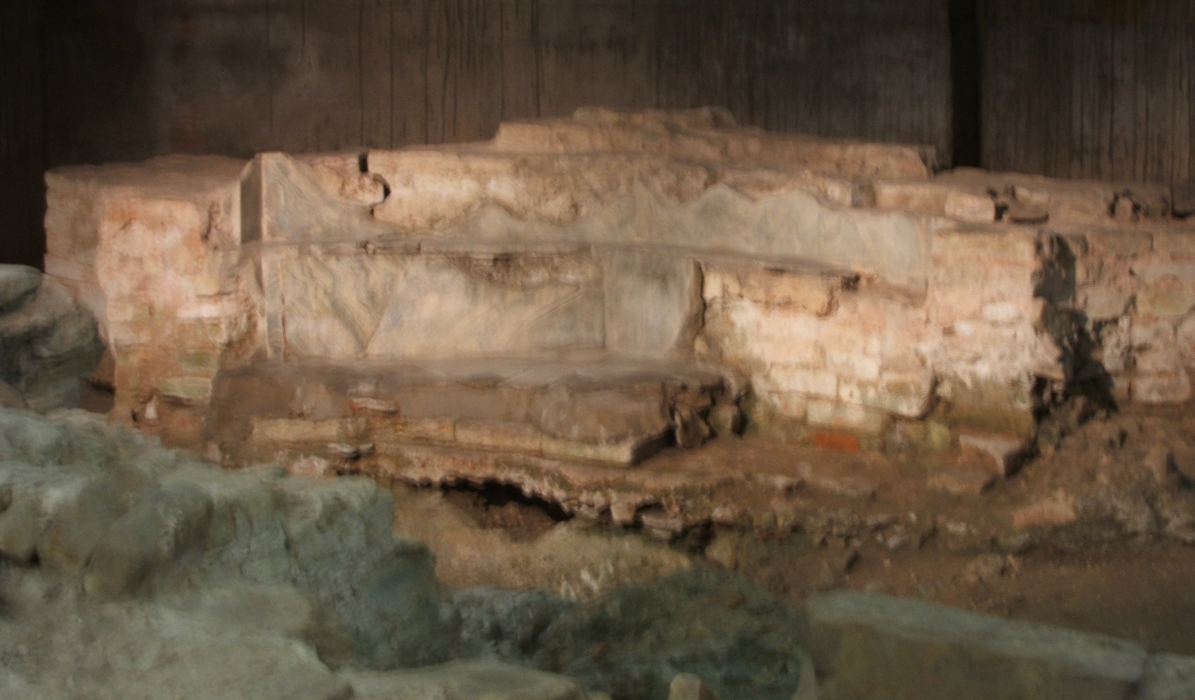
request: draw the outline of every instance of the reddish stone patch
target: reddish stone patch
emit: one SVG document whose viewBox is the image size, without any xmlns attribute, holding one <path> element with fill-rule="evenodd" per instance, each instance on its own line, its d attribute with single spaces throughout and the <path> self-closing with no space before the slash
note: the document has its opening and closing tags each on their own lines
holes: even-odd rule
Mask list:
<svg viewBox="0 0 1195 700">
<path fill-rule="evenodd" d="M 820 448 L 844 452 L 857 452 L 861 449 L 858 437 L 850 433 L 828 430 L 815 430 L 811 436 L 811 440 L 814 445 Z"/>
</svg>

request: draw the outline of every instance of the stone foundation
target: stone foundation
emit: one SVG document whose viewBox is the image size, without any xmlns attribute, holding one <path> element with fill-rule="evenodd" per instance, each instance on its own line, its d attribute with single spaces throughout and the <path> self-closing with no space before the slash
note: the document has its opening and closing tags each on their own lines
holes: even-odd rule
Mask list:
<svg viewBox="0 0 1195 700">
<path fill-rule="evenodd" d="M 931 148 L 808 139 L 736 127 L 719 111 L 623 113 L 588 108 L 567 119 L 505 124 L 491 142 L 300 157 L 269 152 L 249 161 L 173 156 L 139 164 L 64 168 L 48 173 L 47 272 L 92 309 L 114 360 L 115 416 L 234 462 L 296 452 L 287 445 L 309 444 L 336 469 L 383 443 L 452 447 L 631 465 L 665 445 L 692 446 L 739 428 L 738 406 L 754 429 L 849 449 L 906 440 L 930 449 L 963 440 L 1016 453 L 1035 435 L 1037 417 L 1057 401 L 1080 394 L 1101 402 L 1182 402 L 1190 398 L 1195 352 L 1195 224 L 1171 216 L 1167 189 L 968 171 L 934 174 Z M 581 380 L 571 371 L 523 379 L 560 364 L 653 367 L 582 380 L 588 400 L 566 400 Z M 470 405 L 432 406 L 409 387 L 422 382 L 426 393 L 473 391 Z M 263 394 L 242 378 L 289 372 L 310 376 Z M 230 432 L 222 417 L 237 402 L 260 407 Z M 379 379 L 383 376 L 423 377 L 400 392 Z"/>
</svg>

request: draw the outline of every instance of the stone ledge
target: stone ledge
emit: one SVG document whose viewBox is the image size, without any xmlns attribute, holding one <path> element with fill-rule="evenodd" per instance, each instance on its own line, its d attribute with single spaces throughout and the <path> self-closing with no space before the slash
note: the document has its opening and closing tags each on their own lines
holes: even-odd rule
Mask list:
<svg viewBox="0 0 1195 700">
<path fill-rule="evenodd" d="M 950 699 L 981 697 L 987 700 L 1033 698 L 1088 700 L 1110 699 L 1133 700 L 1146 667 L 1147 652 L 1136 643 L 1110 637 L 957 610 L 922 601 L 846 591 L 811 596 L 805 607 L 809 638 L 807 646 L 820 675 L 825 676 L 833 692 L 826 694 L 834 700 L 853 700 L 889 698 Z"/>
</svg>

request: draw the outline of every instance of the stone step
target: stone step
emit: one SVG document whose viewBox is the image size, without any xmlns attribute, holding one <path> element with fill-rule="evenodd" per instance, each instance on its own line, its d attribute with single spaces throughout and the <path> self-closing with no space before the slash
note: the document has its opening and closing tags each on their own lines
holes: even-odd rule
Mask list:
<svg viewBox="0 0 1195 700">
<path fill-rule="evenodd" d="M 297 453 L 337 461 L 359 459 L 389 445 L 433 445 L 534 455 L 548 458 L 631 466 L 670 445 L 698 446 L 712 435 L 706 419 L 716 403 L 733 404 L 722 374 L 716 370 L 594 353 L 580 353 L 568 356 L 432 361 L 404 364 L 383 363 L 267 362 L 224 371 L 216 378 L 205 426 L 207 442 L 216 444 L 227 462 L 244 463 Z"/>
</svg>

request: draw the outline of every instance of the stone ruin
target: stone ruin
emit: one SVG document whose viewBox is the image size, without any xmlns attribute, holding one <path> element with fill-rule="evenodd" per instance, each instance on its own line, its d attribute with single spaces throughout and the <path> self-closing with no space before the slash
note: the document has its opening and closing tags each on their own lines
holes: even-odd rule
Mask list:
<svg viewBox="0 0 1195 700">
<path fill-rule="evenodd" d="M 582 108 L 572 118 L 504 123 L 490 142 L 310 155 L 263 153 L 250 161 L 173 155 L 135 164 L 60 168 L 48 173 L 47 272 L 93 311 L 108 351 L 99 381 L 115 389 L 114 416 L 231 466 L 274 460 L 316 472 L 360 472 L 418 483 L 511 482 L 574 513 L 604 514 L 625 525 L 647 518 L 675 531 L 699 522 L 751 520 L 746 491 L 777 489 L 715 468 L 674 474 L 646 459 L 668 447 L 692 448 L 743 430 L 845 450 L 969 445 L 992 454 L 993 471 L 1005 475 L 1031 450 L 1039 421 L 1060 403 L 1079 395 L 1099 406 L 1187 401 L 1195 356 L 1195 227 L 1192 202 L 1165 187 L 1069 181 L 961 169 L 937 174 L 931 148 L 814 139 L 741 128 L 722 110 L 627 113 Z"/>
<path fill-rule="evenodd" d="M 30 697 L 524 700 L 795 700 L 914 697 L 1182 699 L 1195 696 L 1195 658 L 1148 652 L 1138 643 L 849 590 L 814 594 L 795 612 L 744 579 L 656 542 L 654 552 L 565 524 L 504 560 L 500 589 L 473 588 L 487 564 L 463 547 L 446 570 L 433 560 L 454 517 L 394 495 L 358 474 L 415 485 L 510 484 L 582 521 L 635 525 L 665 541 L 705 525 L 803 530 L 814 540 L 875 538 L 891 551 L 932 534 L 936 525 L 869 511 L 880 451 L 930 455 L 961 446 L 985 457 L 986 480 L 1010 474 L 1033 450 L 1061 442 L 1060 424 L 1073 411 L 1189 401 L 1195 345 L 1195 202 L 1163 187 L 1070 182 L 964 170 L 936 174 L 930 148 L 807 139 L 740 128 L 720 110 L 627 113 L 585 108 L 569 119 L 504 124 L 489 143 L 321 155 L 262 154 L 251 160 L 172 156 L 135 164 L 64 168 L 48 173 L 47 273 L 0 265 L 0 697 Z M 1132 415 L 1071 430 L 1069 449 L 1099 472 L 1068 493 L 1060 471 L 1003 504 L 1012 533 L 942 520 L 956 547 L 1018 552 L 1027 530 L 1116 521 L 1125 534 L 1195 538 L 1195 445 L 1164 419 Z M 68 407 L 97 402 L 96 387 L 109 391 L 108 419 Z M 561 578 L 563 556 L 551 548 L 572 550 L 578 580 Z M 831 495 L 830 509 L 804 499 L 806 486 Z M 716 565 L 730 557 L 713 541 L 703 555 Z"/>
</svg>

